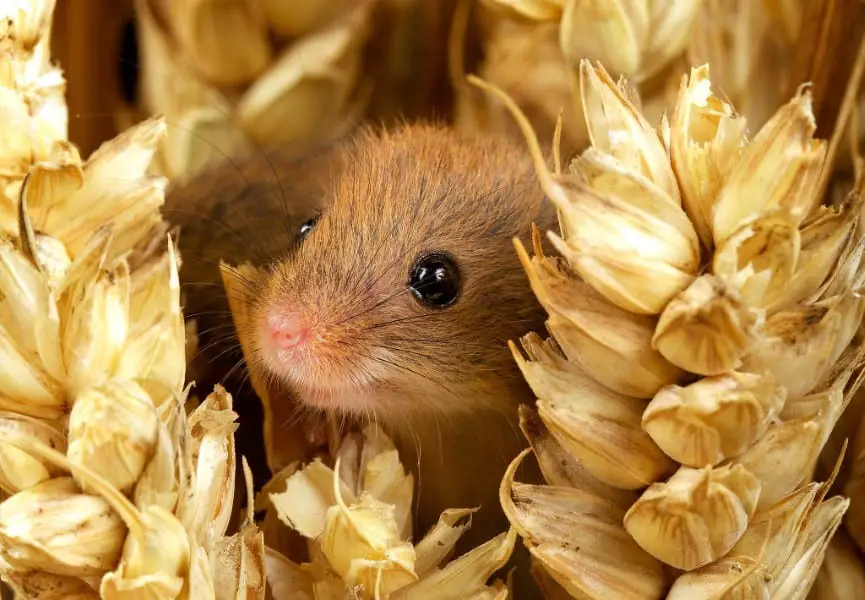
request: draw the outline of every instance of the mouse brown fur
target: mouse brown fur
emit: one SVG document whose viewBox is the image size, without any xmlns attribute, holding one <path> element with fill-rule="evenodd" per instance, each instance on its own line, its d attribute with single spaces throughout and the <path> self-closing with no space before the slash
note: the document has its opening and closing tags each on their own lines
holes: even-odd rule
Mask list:
<svg viewBox="0 0 865 600">
<path fill-rule="evenodd" d="M 465 550 L 508 528 L 498 503 L 498 486 L 506 466 L 526 443 L 518 428 L 518 405 L 534 400 L 505 343 L 530 331 L 541 331 L 546 317 L 534 296 L 513 248 L 513 237 L 528 238 L 533 222 L 543 229 L 555 227 L 555 210 L 544 197 L 525 148 L 497 137 L 461 134 L 443 126 L 412 124 L 385 131 L 363 127 L 347 139 L 301 161 L 268 156 L 280 179 L 264 185 L 262 160 L 239 164 L 245 179 L 224 166 L 169 194 L 165 216 L 181 227 L 180 246 L 187 281 L 217 279 L 219 257 L 235 264 L 248 260 L 263 268 L 263 276 L 243 284 L 255 289 L 250 309 L 251 370 L 291 390 L 298 403 L 292 410 L 326 412 L 377 422 L 395 439 L 404 463 L 415 472 L 418 504 L 415 536 L 421 536 L 446 508 L 480 507 L 461 546 Z M 444 253 L 459 272 L 459 293 L 450 307 L 427 307 L 408 289 L 414 267 L 432 253 Z M 286 353 L 268 337 L 269 323 L 285 314 L 300 315 L 310 332 L 310 340 Z M 221 327 L 225 309 L 217 292 L 190 292 L 186 313 L 208 314 L 199 330 Z M 233 232 L 199 234 L 198 228 L 220 229 L 207 220 L 230 221 Z M 290 233 L 315 214 L 315 224 L 303 238 Z M 246 218 L 230 217 L 228 211 L 242 212 Z M 253 248 L 256 239 L 264 246 L 259 253 Z"/>
</svg>

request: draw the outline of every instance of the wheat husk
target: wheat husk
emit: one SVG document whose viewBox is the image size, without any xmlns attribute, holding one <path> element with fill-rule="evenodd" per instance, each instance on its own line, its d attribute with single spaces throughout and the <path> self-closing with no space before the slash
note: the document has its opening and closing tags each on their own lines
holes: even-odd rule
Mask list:
<svg viewBox="0 0 865 600">
<path fill-rule="evenodd" d="M 297 563 L 274 550 L 268 551 L 268 564 L 275 568 L 267 574 L 271 588 L 279 588 L 284 598 L 311 596 L 336 600 L 351 595 L 363 599 L 385 597 L 396 599 L 408 598 L 453 599 L 472 597 L 508 598 L 508 589 L 501 580 L 487 581 L 509 559 L 518 535 L 513 529 L 503 533 L 460 557 L 450 558 L 459 537 L 470 525 L 473 508 L 445 510 L 431 530 L 411 541 L 411 507 L 414 490 L 412 476 L 404 472 L 392 441 L 377 426 L 369 426 L 359 433 L 350 433 L 339 440 L 339 449 L 332 468 L 318 458 L 281 478 L 257 504 L 277 514 L 280 521 L 303 536 L 306 541 L 309 561 Z"/>
<path fill-rule="evenodd" d="M 592 145 L 572 161 L 569 171 L 549 171 L 533 128 L 508 93 L 485 79 L 470 77 L 470 82 L 512 112 L 534 156 L 539 182 L 559 212 L 559 231 L 545 232 L 561 255 L 545 256 L 536 231 L 531 257 L 518 240 L 514 241 L 536 296 L 550 315 L 548 341 L 532 333 L 511 349 L 538 401 L 538 417 L 569 455 L 604 484 L 630 491 L 647 487 L 619 519 L 625 533 L 658 569 L 680 574 L 639 596 L 687 598 L 725 591 L 738 597 L 805 598 L 814 584 L 828 548 L 853 499 L 828 495 L 838 471 L 822 484 L 812 483 L 819 456 L 863 379 L 862 301 L 859 294 L 862 278 L 861 247 L 862 175 L 841 203 L 823 208 L 821 177 L 828 164 L 827 142 L 817 139 L 809 89 L 802 87 L 749 135 L 733 104 L 716 96 L 708 65 L 697 66 L 682 78 L 678 102 L 656 130 L 642 116 L 624 81 L 616 82 L 601 63 L 580 62 L 582 104 Z M 611 374 L 581 340 L 610 340 L 617 327 L 633 327 L 639 318 L 652 333 L 647 349 L 661 352 L 653 373 L 676 374 L 658 387 L 636 385 L 645 378 L 634 353 L 627 364 L 637 367 Z M 560 547 L 554 556 L 536 556 L 536 565 L 575 598 L 606 598 L 615 592 L 586 587 L 579 557 L 565 557 Z M 549 485 L 502 496 L 504 506 L 525 494 L 527 510 L 537 510 L 553 494 L 597 494 L 593 481 L 574 480 L 559 493 L 563 478 L 547 475 Z M 633 408 L 642 419 L 628 437 L 622 437 L 623 416 L 604 415 L 604 426 L 585 426 L 600 414 L 591 399 L 624 393 L 634 397 Z M 548 518 L 534 521 L 511 509 L 509 518 L 531 550 L 545 539 L 549 518 L 566 519 L 575 510 L 555 507 Z M 682 465 L 675 473 L 665 468 L 638 485 L 639 465 L 657 450 Z M 627 598 L 632 567 L 622 566 L 622 577 L 604 580 Z M 584 304 L 591 296 L 595 307 L 607 306 L 604 319 L 586 320 Z M 649 432 L 655 449 L 637 451 L 637 431 Z M 856 468 L 847 487 L 856 491 Z M 596 455 L 615 458 L 598 463 Z"/>
<path fill-rule="evenodd" d="M 563 116 L 562 148 L 570 154 L 590 144 L 581 114 L 579 87 L 573 84 L 580 59 L 600 61 L 614 77 L 626 76 L 637 102 L 654 127 L 675 107 L 681 74 L 706 63 L 712 66 L 714 83 L 755 133 L 789 98 L 801 83 L 812 82 L 816 114 L 825 138 L 835 127 L 842 104 L 843 89 L 853 67 L 856 39 L 861 27 L 862 8 L 855 2 L 785 0 L 768 2 L 743 0 L 692 0 L 605 2 L 515 2 L 511 0 L 488 0 L 475 4 L 468 21 L 458 26 L 459 41 L 452 40 L 451 80 L 457 89 L 456 120 L 460 126 L 520 135 L 500 102 L 464 84 L 463 54 L 465 44 L 481 44 L 481 62 L 467 69 L 507 92 L 524 111 L 543 140 L 551 138 L 559 114 Z"/>
<path fill-rule="evenodd" d="M 136 108 L 148 115 L 162 115 L 172 126 L 161 144 L 153 170 L 174 180 L 193 175 L 210 162 L 278 144 L 293 144 L 301 149 L 336 134 L 365 114 L 388 119 L 426 110 L 437 101 L 431 85 L 442 62 L 440 48 L 449 2 L 422 0 L 339 0 L 331 2 L 256 0 L 223 1 L 203 0 L 168 2 L 161 0 L 135 0 L 135 13 L 140 27 L 141 51 L 141 95 Z M 426 69 L 420 70 L 394 57 L 402 54 L 424 60 Z"/>
<path fill-rule="evenodd" d="M 66 138 L 66 111 L 62 73 L 50 63 L 48 41 L 54 2 L 20 2 L 0 35 L 0 70 L 4 75 L 0 91 L 5 106 L 30 107 L 15 126 L 27 129 L 30 147 L 24 149 L 15 135 L 3 137 L 0 152 L 3 174 L 3 230 L 0 252 L 0 341 L 4 357 L 0 387 L 3 410 L 0 444 L 4 498 L 0 505 L 0 576 L 20 598 L 178 598 L 213 599 L 215 573 L 221 572 L 222 548 L 234 492 L 234 419 L 230 395 L 219 387 L 188 416 L 184 408 L 187 340 L 180 303 L 179 256 L 160 214 L 166 180 L 147 173 L 167 128 L 159 116 L 135 125 L 83 160 Z"/>
<path fill-rule="evenodd" d="M 578 79 L 580 60 L 587 59 L 603 62 L 614 78 L 627 77 L 654 124 L 675 101 L 679 74 L 683 64 L 687 64 L 687 51 L 700 14 L 705 10 L 703 0 L 637 1 L 621 2 L 571 1 L 515 2 L 511 0 L 487 0 L 461 8 L 468 14 L 457 16 L 451 42 L 451 80 L 457 91 L 455 118 L 458 127 L 508 133 L 520 137 L 505 106 L 495 98 L 482 94 L 464 83 L 463 47 L 470 41 L 482 45 L 482 59 L 471 71 L 507 92 L 527 115 L 540 135 L 546 139 L 552 136 L 558 117 L 562 116 L 562 147 L 569 153 L 582 149 L 591 140 L 581 115 L 583 109 Z"/>
<path fill-rule="evenodd" d="M 282 18 L 258 2 L 197 2 L 163 3 L 153 0 L 136 0 L 136 11 L 142 28 L 142 107 L 148 114 L 161 114 L 174 126 L 165 138 L 156 165 L 157 171 L 175 180 L 193 174 L 214 160 L 276 143 L 308 143 L 329 133 L 332 122 L 346 117 L 356 103 L 369 101 L 358 93 L 362 75 L 361 53 L 370 35 L 370 20 L 376 1 L 363 1 L 289 43 L 273 44 L 268 16 Z M 223 48 L 233 60 L 227 60 L 212 49 Z M 230 48 L 244 48 L 240 53 Z"/>
</svg>

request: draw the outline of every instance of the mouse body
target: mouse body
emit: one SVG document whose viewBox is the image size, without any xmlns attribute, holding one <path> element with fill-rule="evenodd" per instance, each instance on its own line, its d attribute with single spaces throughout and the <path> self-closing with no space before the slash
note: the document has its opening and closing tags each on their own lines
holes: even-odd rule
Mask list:
<svg viewBox="0 0 865 600">
<path fill-rule="evenodd" d="M 199 319 L 203 367 L 215 368 L 226 345 L 209 341 L 229 337 L 231 320 L 224 298 L 212 285 L 219 282 L 219 259 L 235 264 L 250 261 L 261 269 L 256 279 L 242 282 L 251 291 L 246 336 L 250 341 L 248 368 L 262 378 L 291 391 L 294 411 L 308 415 L 333 413 L 344 418 L 378 423 L 394 440 L 416 481 L 416 539 L 434 524 L 444 509 L 480 507 L 459 546 L 464 551 L 504 531 L 509 527 L 498 503 L 498 487 L 507 465 L 527 443 L 518 428 L 518 405 L 535 401 L 506 344 L 544 326 L 546 315 L 534 296 L 513 247 L 513 237 L 529 238 L 533 223 L 543 230 L 557 227 L 555 210 L 538 185 L 528 152 L 511 141 L 490 135 L 469 135 L 438 125 L 404 124 L 389 130 L 362 126 L 343 139 L 298 159 L 273 154 L 215 168 L 167 194 L 165 216 L 180 228 L 181 277 L 187 287 L 186 313 Z M 536 482 L 540 474 L 535 470 L 519 479 Z"/>
</svg>

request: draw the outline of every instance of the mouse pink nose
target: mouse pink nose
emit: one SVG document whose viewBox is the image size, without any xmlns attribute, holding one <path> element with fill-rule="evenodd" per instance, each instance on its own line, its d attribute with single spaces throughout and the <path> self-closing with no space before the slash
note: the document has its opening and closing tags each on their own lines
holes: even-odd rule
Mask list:
<svg viewBox="0 0 865 600">
<path fill-rule="evenodd" d="M 294 349 L 302 345 L 310 336 L 310 330 L 300 315 L 294 314 L 281 314 L 272 316 L 268 319 L 269 333 L 272 343 L 278 348 L 284 350 L 289 350 Z"/>
</svg>

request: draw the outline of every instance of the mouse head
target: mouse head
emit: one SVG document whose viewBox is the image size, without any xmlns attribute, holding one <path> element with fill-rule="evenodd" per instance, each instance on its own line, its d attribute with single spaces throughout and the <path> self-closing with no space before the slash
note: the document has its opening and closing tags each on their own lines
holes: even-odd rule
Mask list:
<svg viewBox="0 0 865 600">
<path fill-rule="evenodd" d="M 545 201 L 525 151 L 502 140 L 462 135 L 447 129 L 412 124 L 388 133 L 364 130 L 342 148 L 332 179 L 324 184 L 325 210 L 299 227 L 300 242 L 289 254 L 272 265 L 259 283 L 247 334 L 253 355 L 250 367 L 292 388 L 303 405 L 388 420 L 433 412 L 451 414 L 467 411 L 513 409 L 513 400 L 528 392 L 505 343 L 543 325 L 544 314 L 533 295 L 513 247 L 513 236 L 528 237 L 532 222 L 548 228 L 556 221 L 553 209 Z"/>
</svg>

